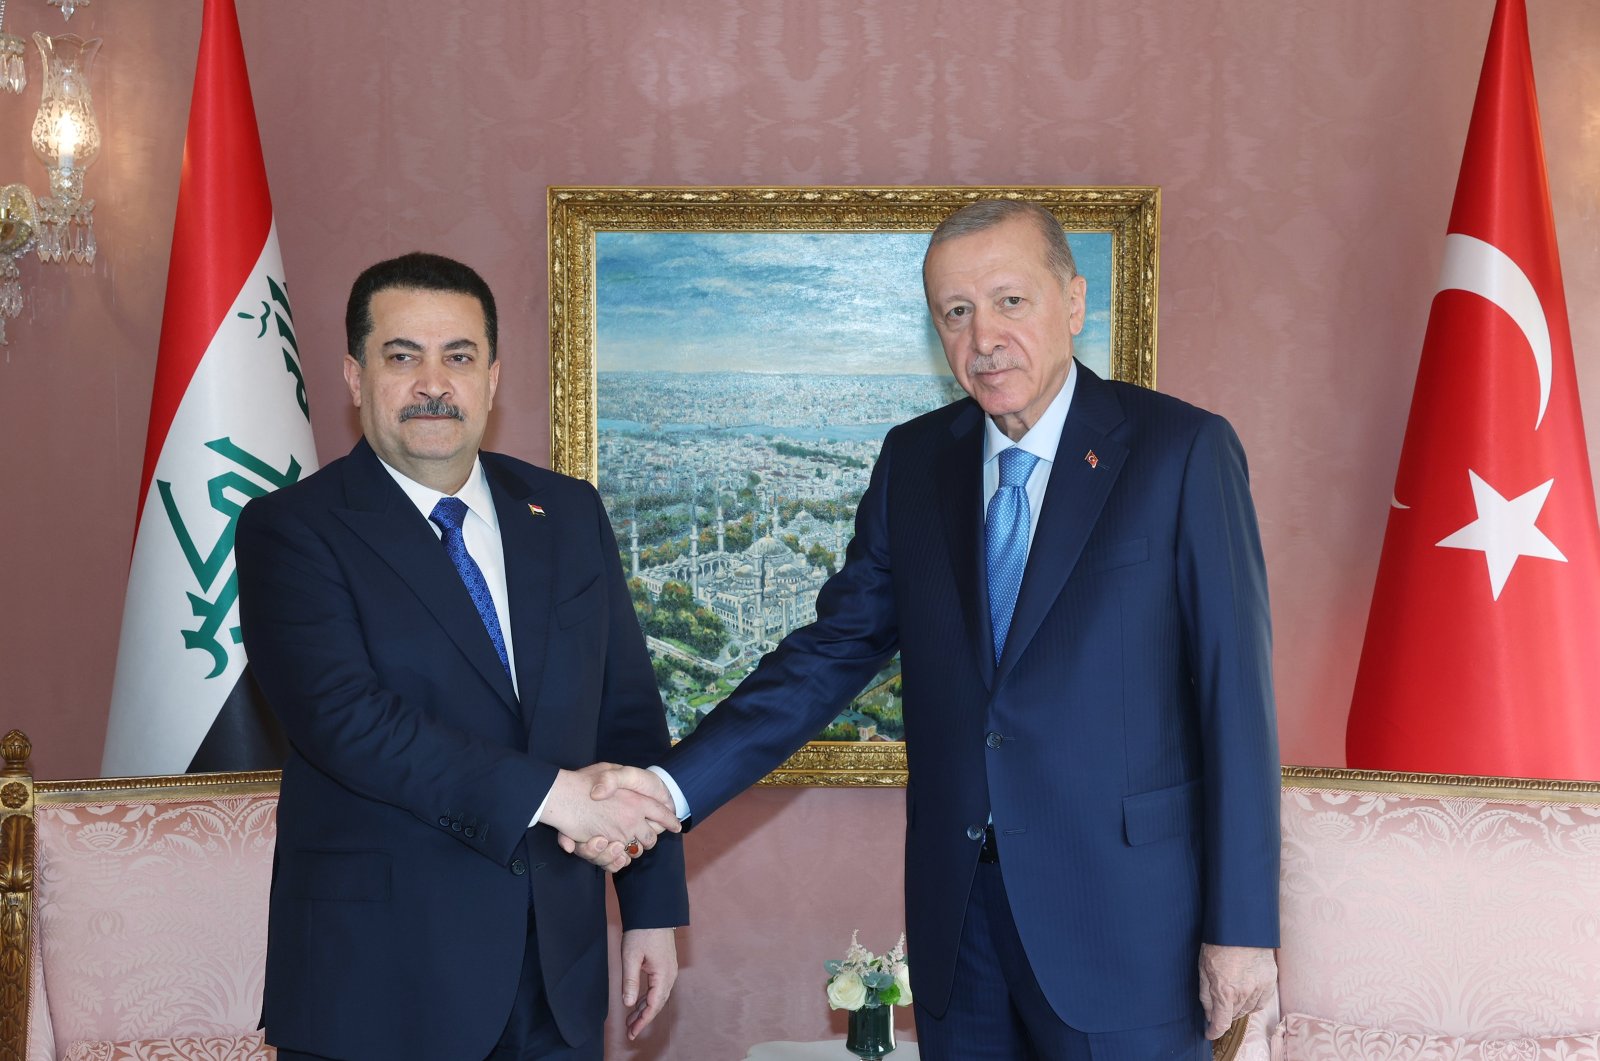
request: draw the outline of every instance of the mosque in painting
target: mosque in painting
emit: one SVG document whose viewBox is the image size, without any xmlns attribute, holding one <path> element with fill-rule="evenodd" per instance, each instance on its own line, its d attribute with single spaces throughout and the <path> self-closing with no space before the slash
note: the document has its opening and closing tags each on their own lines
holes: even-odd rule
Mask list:
<svg viewBox="0 0 1600 1061">
<path fill-rule="evenodd" d="M 786 523 L 780 523 L 776 504 L 758 523 L 765 523 L 765 532 L 743 551 L 729 552 L 726 548 L 723 509 L 717 506 L 715 551 L 701 552 L 697 511 L 692 521 L 689 552 L 667 563 L 641 568 L 637 523 L 630 520 L 631 574 L 657 599 L 666 583 L 675 582 L 688 586 L 696 603 L 716 613 L 732 639 L 738 641 L 746 657 L 770 650 L 787 632 L 815 620 L 817 595 L 830 573 L 826 567 L 809 561 L 808 553 L 819 544 L 832 554 L 836 570 L 843 564 L 844 521 L 822 521 L 803 509 Z M 798 550 L 787 543 L 790 538 L 798 543 Z"/>
</svg>

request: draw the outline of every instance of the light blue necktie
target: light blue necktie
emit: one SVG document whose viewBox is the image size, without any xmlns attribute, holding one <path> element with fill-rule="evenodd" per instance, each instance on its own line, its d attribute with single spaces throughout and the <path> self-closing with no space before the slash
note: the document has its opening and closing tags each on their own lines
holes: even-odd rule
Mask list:
<svg viewBox="0 0 1600 1061">
<path fill-rule="evenodd" d="M 1013 445 L 999 453 L 999 486 L 989 502 L 986 515 L 985 534 L 989 603 L 995 663 L 999 664 L 1013 617 L 1028 553 L 1030 522 L 1030 507 L 1025 485 L 1039 457 Z"/>
<path fill-rule="evenodd" d="M 468 509 L 465 503 L 456 497 L 442 497 L 433 508 L 430 518 L 442 531 L 442 539 L 446 552 L 466 587 L 494 646 L 502 665 L 509 676 L 510 668 L 503 634 L 491 594 L 483 573 L 468 551 L 462 529 Z"/>
</svg>

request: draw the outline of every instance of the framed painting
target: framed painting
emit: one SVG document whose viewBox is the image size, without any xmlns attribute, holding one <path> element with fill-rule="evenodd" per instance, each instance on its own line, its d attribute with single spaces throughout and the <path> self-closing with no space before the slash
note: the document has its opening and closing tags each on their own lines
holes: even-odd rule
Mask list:
<svg viewBox="0 0 1600 1061">
<path fill-rule="evenodd" d="M 549 192 L 552 455 L 555 470 L 594 481 L 607 505 L 675 739 L 687 735 L 788 631 L 814 618 L 817 591 L 842 562 L 855 511 L 885 433 L 893 425 L 961 397 L 930 321 L 921 289 L 921 263 L 930 231 L 954 209 L 975 199 L 1009 197 L 1039 202 L 1060 219 L 1088 290 L 1087 323 L 1074 344 L 1077 357 L 1102 376 L 1154 386 L 1160 191 L 1151 187 L 638 188 L 553 186 Z M 843 714 L 764 782 L 772 784 L 903 785 L 906 768 L 898 658 L 885 667 Z"/>
</svg>

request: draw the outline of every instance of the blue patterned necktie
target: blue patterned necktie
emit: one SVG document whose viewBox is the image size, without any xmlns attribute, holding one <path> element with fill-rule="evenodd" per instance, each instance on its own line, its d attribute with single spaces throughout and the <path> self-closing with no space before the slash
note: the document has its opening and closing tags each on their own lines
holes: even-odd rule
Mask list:
<svg viewBox="0 0 1600 1061">
<path fill-rule="evenodd" d="M 1039 457 L 1013 445 L 999 453 L 999 486 L 988 504 L 985 523 L 985 536 L 989 602 L 995 663 L 999 664 L 1013 617 L 1028 553 L 1030 521 L 1030 507 L 1025 485 Z"/>
<path fill-rule="evenodd" d="M 465 503 L 456 497 L 442 497 L 431 511 L 430 519 L 442 530 L 442 540 L 447 554 L 467 589 L 506 672 L 510 675 L 508 656 L 503 634 L 492 597 L 483 573 L 468 551 L 462 529 L 468 509 Z"/>
</svg>

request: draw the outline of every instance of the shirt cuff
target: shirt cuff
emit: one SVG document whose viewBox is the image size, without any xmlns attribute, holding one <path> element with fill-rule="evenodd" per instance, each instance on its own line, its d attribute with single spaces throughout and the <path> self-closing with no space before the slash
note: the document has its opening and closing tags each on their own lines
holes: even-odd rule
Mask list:
<svg viewBox="0 0 1600 1061">
<path fill-rule="evenodd" d="M 690 815 L 690 810 L 683 792 L 669 773 L 664 769 L 658 766 L 651 766 L 647 769 L 662 780 L 672 797 L 674 804 L 674 812 L 680 821 L 687 819 Z"/>
<path fill-rule="evenodd" d="M 553 791 L 554 785 L 547 792 L 541 801 L 529 823 L 529 828 L 539 824 L 543 812 Z"/>
</svg>

